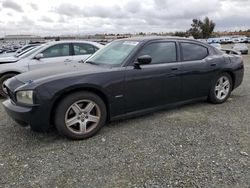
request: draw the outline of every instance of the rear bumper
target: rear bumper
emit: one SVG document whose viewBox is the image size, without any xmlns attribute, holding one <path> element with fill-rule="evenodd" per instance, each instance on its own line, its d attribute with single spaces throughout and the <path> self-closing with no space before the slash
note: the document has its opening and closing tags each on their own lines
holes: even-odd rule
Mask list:
<svg viewBox="0 0 250 188">
<path fill-rule="evenodd" d="M 248 54 L 248 50 L 241 50 L 241 52 L 240 50 L 241 54 Z"/>
<path fill-rule="evenodd" d="M 30 125 L 31 127 L 31 129 L 38 131 L 46 131 L 50 129 L 51 127 L 51 125 L 49 123 L 49 116 L 44 112 L 40 106 L 36 106 L 28 107 L 18 106 L 13 103 L 10 99 L 7 100 L 2 103 L 5 109 L 5 110 L 9 116 L 19 124 L 19 125 L 24 126 Z"/>
<path fill-rule="evenodd" d="M 243 81 L 244 73 L 244 67 L 242 64 L 242 68 L 238 69 L 239 70 L 234 71 L 234 75 L 235 79 L 234 84 L 234 88 L 232 89 L 234 89 L 241 85 L 242 81 Z"/>
</svg>

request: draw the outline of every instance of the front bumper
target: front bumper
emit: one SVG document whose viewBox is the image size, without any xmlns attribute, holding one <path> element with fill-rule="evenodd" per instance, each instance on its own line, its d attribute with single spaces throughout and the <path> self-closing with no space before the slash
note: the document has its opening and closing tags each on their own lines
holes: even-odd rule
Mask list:
<svg viewBox="0 0 250 188">
<path fill-rule="evenodd" d="M 5 101 L 4 100 L 3 105 L 8 115 L 20 125 L 25 126 L 30 125 L 31 129 L 37 131 L 47 131 L 52 127 L 50 124 L 49 118 L 49 114 L 44 111 L 44 108 L 40 106 L 33 106 L 27 107 L 19 106 L 15 104 L 9 99 Z"/>
</svg>

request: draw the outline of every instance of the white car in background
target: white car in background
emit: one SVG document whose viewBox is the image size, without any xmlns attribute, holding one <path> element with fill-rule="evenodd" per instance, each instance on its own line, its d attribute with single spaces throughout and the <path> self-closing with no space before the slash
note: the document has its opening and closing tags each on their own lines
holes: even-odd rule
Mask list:
<svg viewBox="0 0 250 188">
<path fill-rule="evenodd" d="M 241 52 L 241 54 L 248 54 L 248 45 L 244 43 L 238 43 L 233 46 L 233 50 L 235 50 Z"/>
<path fill-rule="evenodd" d="M 77 63 L 85 60 L 99 49 L 104 46 L 96 42 L 84 41 L 55 41 L 53 42 L 49 42 L 33 49 L 22 55 L 18 58 L 10 60 L 2 61 L 0 63 L 0 95 L 6 97 L 6 91 L 4 87 L 4 82 L 8 79 L 18 74 L 25 72 L 50 66 L 58 66 L 70 63 Z"/>
<path fill-rule="evenodd" d="M 220 50 L 222 48 L 221 44 L 217 43 L 211 43 L 210 45 Z"/>
<path fill-rule="evenodd" d="M 221 48 L 223 49 L 220 49 L 223 53 L 231 55 L 241 55 L 241 52 L 231 49 L 225 48 Z"/>
</svg>

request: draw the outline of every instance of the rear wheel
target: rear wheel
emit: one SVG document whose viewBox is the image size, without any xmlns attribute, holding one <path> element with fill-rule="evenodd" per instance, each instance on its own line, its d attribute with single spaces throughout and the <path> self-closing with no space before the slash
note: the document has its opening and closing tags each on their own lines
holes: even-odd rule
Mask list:
<svg viewBox="0 0 250 188">
<path fill-rule="evenodd" d="M 57 107 L 55 115 L 55 124 L 57 129 L 60 134 L 67 137 L 71 139 L 85 139 L 90 137 L 96 134 L 102 127 L 105 123 L 107 114 L 105 105 L 102 99 L 98 96 L 90 92 L 78 92 L 69 95 L 62 100 Z"/>
<path fill-rule="evenodd" d="M 209 101 L 213 103 L 218 104 L 225 102 L 227 100 L 231 93 L 232 87 L 232 80 L 231 76 L 227 73 L 223 73 L 219 75 L 218 75 L 214 81 L 210 90 L 209 97 L 208 96 Z"/>
<path fill-rule="evenodd" d="M 6 80 L 12 77 L 16 76 L 16 74 L 13 74 L 9 73 L 11 74 L 6 74 L 1 77 L 0 78 L 0 86 L 1 84 L 0 89 L 0 94 L 1 96 L 6 98 L 7 96 L 7 91 L 5 87 L 4 86 L 4 82 L 5 84 Z"/>
</svg>

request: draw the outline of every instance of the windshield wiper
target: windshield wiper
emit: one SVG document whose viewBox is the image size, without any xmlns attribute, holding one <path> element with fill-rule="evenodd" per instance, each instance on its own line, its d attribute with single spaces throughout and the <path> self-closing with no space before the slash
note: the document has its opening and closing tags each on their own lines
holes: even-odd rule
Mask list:
<svg viewBox="0 0 250 188">
<path fill-rule="evenodd" d="M 88 63 L 93 65 L 97 65 L 99 64 L 92 61 L 85 61 L 85 63 Z"/>
</svg>

